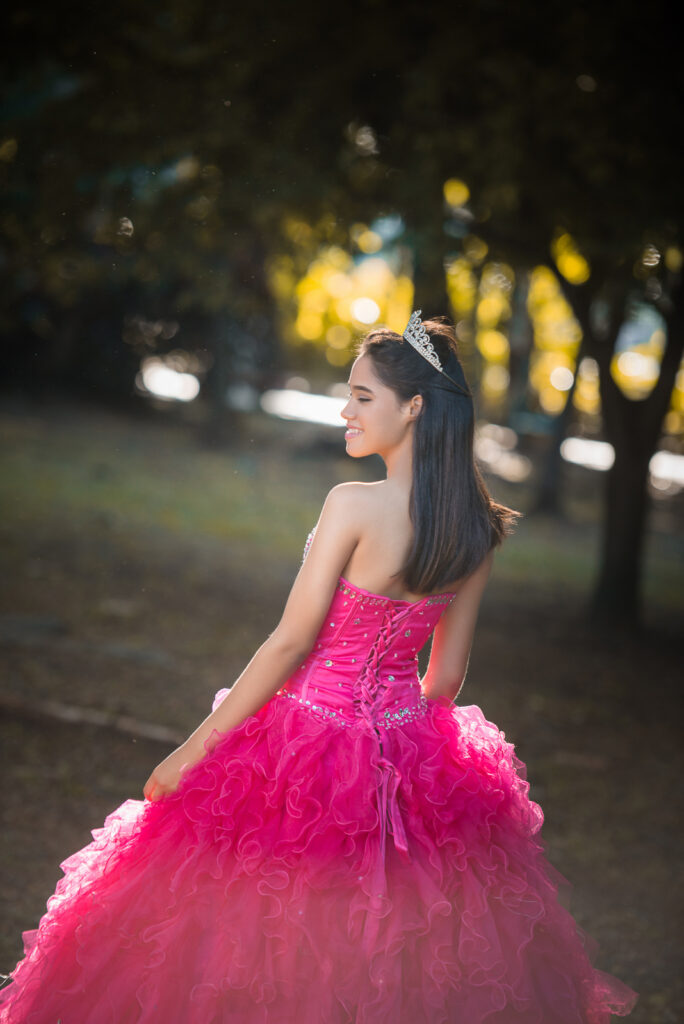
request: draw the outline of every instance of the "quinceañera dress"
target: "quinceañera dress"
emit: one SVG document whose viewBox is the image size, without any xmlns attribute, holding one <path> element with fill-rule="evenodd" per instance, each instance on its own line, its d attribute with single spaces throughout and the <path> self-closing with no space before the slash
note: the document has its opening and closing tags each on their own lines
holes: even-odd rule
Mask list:
<svg viewBox="0 0 684 1024">
<path fill-rule="evenodd" d="M 212 751 L 183 775 L 176 791 L 154 802 L 128 799 L 92 832 L 94 841 L 62 862 L 63 875 L 37 929 L 23 933 L 25 953 L 0 996 L 0 1023 L 5 1024 L 398 1024 L 596 1024 L 630 1012 L 637 995 L 618 980 L 591 967 L 588 940 L 556 898 L 562 879 L 545 860 L 539 835 L 543 812 L 529 799 L 524 766 L 500 731 L 475 706 L 458 707 L 446 698 L 428 699 L 421 693 L 416 656 L 452 599 L 451 593 L 409 602 L 371 594 L 340 577 L 328 614 L 308 658 L 260 711 L 220 737 Z"/>
</svg>

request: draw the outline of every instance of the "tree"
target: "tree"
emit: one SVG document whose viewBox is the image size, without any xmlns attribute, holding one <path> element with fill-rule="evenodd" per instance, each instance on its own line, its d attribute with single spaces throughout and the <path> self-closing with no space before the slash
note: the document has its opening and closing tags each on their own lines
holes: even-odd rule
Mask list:
<svg viewBox="0 0 684 1024">
<path fill-rule="evenodd" d="M 276 309 L 264 275 L 269 255 L 288 245 L 283 228 L 291 216 L 326 225 L 326 232 L 345 244 L 351 223 L 388 211 L 401 213 L 414 254 L 417 303 L 430 313 L 449 312 L 443 263 L 460 243 L 445 232 L 444 180 L 456 175 L 468 183 L 472 199 L 461 212 L 462 233 L 475 232 L 487 242 L 491 257 L 509 262 L 519 273 L 548 260 L 557 229 L 569 232 L 593 268 L 588 283 L 569 292 L 590 345 L 599 345 L 588 318 L 606 294 L 655 284 L 633 279 L 632 269 L 648 243 L 662 252 L 681 246 L 681 166 L 670 143 L 679 99 L 678 60 L 662 0 L 650 5 L 646 25 L 642 6 L 630 1 L 613 10 L 583 3 L 512 8 L 500 0 L 484 0 L 455 8 L 448 20 L 441 10 L 350 0 L 343 12 L 332 6 L 281 8 L 256 0 L 234 17 L 230 8 L 178 0 L 170 6 L 154 1 L 96 10 L 81 2 L 65 10 L 39 3 L 17 9 L 5 42 L 4 200 L 0 225 L 6 307 L 3 324 L 16 349 L 61 358 L 65 377 L 73 366 L 76 310 L 84 295 L 101 298 L 116 323 L 132 310 L 206 325 L 204 345 L 212 351 L 217 396 L 245 346 L 234 339 L 252 336 L 260 363 L 275 353 Z M 619 502 L 640 505 L 648 452 L 653 450 L 681 351 L 680 285 L 660 282 L 670 330 L 657 395 L 642 411 L 618 398 L 607 371 L 611 334 L 598 347 L 606 430 L 617 449 L 604 532 L 603 568 L 595 600 L 601 609 L 634 619 L 638 612 L 638 569 L 645 512 L 626 530 L 613 520 Z M 625 450 L 638 434 L 638 473 Z M 36 372 L 32 356 L 22 364 Z"/>
</svg>

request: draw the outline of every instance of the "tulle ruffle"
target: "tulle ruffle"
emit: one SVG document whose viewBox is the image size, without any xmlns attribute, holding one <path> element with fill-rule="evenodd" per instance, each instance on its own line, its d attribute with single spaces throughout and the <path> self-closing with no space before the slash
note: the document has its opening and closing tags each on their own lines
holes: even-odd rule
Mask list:
<svg viewBox="0 0 684 1024">
<path fill-rule="evenodd" d="M 63 875 L 37 929 L 23 933 L 25 954 L 0 997 L 1 1024 L 249 1024 L 436 1024 L 459 1021 L 476 1024 L 602 1024 L 631 1010 L 637 996 L 619 981 L 592 968 L 590 943 L 558 900 L 558 889 L 567 883 L 547 863 L 539 834 L 543 813 L 529 798 L 524 767 L 497 728 L 475 707 L 456 708 L 447 699 L 431 701 L 428 715 L 377 735 L 366 727 L 338 728 L 278 695 L 235 730 L 212 739 L 205 757 L 184 775 L 177 790 L 156 803 L 128 799 L 92 832 L 94 841 L 62 862 Z M 396 767 L 395 805 L 407 838 L 407 851 L 398 840 L 399 826 L 382 828 L 379 794 L 385 761 Z"/>
</svg>

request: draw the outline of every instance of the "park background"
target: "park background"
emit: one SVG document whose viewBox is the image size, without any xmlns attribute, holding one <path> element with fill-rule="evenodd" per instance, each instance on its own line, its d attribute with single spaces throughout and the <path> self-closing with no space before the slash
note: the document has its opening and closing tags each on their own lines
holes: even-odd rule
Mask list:
<svg viewBox="0 0 684 1024">
<path fill-rule="evenodd" d="M 275 624 L 326 491 L 339 480 L 380 478 L 380 462 L 345 458 L 339 414 L 355 343 L 376 322 L 402 331 L 413 308 L 453 319 L 478 415 L 476 453 L 493 495 L 525 514 L 498 556 L 483 605 L 461 703 L 477 703 L 514 743 L 545 812 L 549 859 L 574 883 L 573 914 L 601 945 L 599 964 L 641 992 L 634 1024 L 682 1020 L 680 709 L 684 472 L 681 99 L 680 61 L 666 4 L 385 3 L 227 5 L 153 2 L 114 5 L 24 3 L 11 9 L 3 36 L 0 148 L 1 501 L 2 603 L 0 615 L 3 798 L 0 973 L 8 974 L 21 954 L 21 930 L 35 927 L 67 856 L 127 797 L 138 798 L 153 766 L 208 713 L 215 690 L 230 684 Z"/>
</svg>

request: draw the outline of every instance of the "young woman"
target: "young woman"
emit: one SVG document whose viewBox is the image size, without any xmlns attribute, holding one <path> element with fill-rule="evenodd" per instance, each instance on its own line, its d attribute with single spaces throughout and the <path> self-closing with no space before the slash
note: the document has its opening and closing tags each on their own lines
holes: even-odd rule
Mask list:
<svg viewBox="0 0 684 1024">
<path fill-rule="evenodd" d="M 491 500 L 473 459 L 473 402 L 459 362 L 453 329 L 443 318 L 422 323 L 417 311 L 403 336 L 383 328 L 366 336 L 351 372 L 345 441 L 352 458 L 378 452 L 388 469 L 383 482 L 335 486 L 328 496 L 280 622 L 231 689 L 218 692 L 212 712 L 182 745 L 155 768 L 144 786 L 145 801 L 127 800 L 107 818 L 91 844 L 69 857 L 38 929 L 24 933 L 25 954 L 0 997 L 2 1024 L 377 1024 L 480 1024 L 596 1024 L 629 1012 L 637 995 L 614 978 L 591 968 L 584 937 L 556 896 L 561 879 L 543 857 L 540 808 L 529 799 L 523 764 L 479 708 L 454 705 L 466 672 L 478 610 L 496 549 L 519 514 Z M 427 674 L 418 676 L 417 653 L 433 637 Z"/>
</svg>

